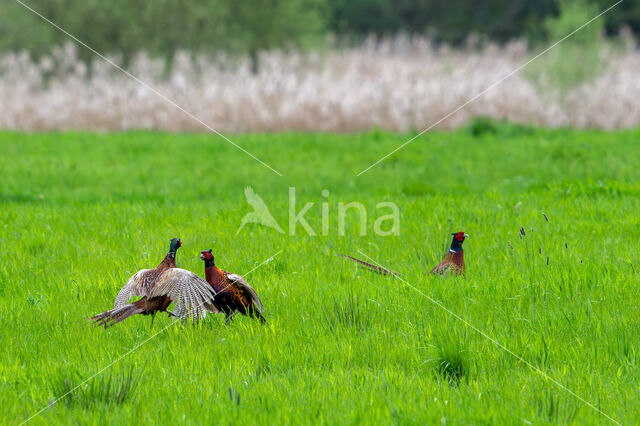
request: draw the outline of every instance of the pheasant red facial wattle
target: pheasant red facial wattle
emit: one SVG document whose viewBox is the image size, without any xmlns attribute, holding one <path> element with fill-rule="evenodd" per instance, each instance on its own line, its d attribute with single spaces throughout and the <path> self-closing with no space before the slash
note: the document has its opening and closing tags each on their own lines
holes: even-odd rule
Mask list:
<svg viewBox="0 0 640 426">
<path fill-rule="evenodd" d="M 211 248 L 210 250 L 206 250 L 201 252 L 200 259 L 204 261 L 205 263 L 205 267 L 208 267 L 215 266 L 215 261 Z"/>
</svg>

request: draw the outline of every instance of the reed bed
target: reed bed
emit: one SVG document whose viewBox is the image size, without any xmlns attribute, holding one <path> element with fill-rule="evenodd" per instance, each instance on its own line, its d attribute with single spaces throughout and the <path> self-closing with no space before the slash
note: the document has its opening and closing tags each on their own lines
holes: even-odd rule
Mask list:
<svg viewBox="0 0 640 426">
<path fill-rule="evenodd" d="M 275 51 L 261 53 L 259 70 L 253 73 L 248 58 L 218 57 L 195 57 L 183 52 L 177 54 L 169 70 L 164 61 L 139 53 L 127 67 L 129 71 L 215 129 L 224 132 L 272 132 L 289 131 L 356 132 L 376 128 L 394 131 L 421 130 L 433 124 L 532 57 L 532 52 L 523 41 L 506 45 L 456 49 L 435 46 L 426 39 L 397 39 L 379 42 L 369 41 L 358 47 L 307 53 Z M 53 50 L 50 56 L 33 61 L 27 53 L 10 53 L 0 57 L 0 128 L 27 131 L 71 130 L 116 131 L 135 129 L 153 129 L 174 132 L 208 131 L 203 125 L 177 109 L 159 96 L 99 59 L 89 64 L 79 61 L 75 46 L 68 45 Z M 615 129 L 640 125 L 640 79 L 636 78 L 640 65 L 640 52 L 633 48 L 604 55 L 598 75 L 567 89 L 540 82 L 553 80 L 544 76 L 554 71 L 544 69 L 543 57 L 535 68 L 514 75 L 435 127 L 442 129 L 458 128 L 474 117 L 483 116 L 540 126 Z"/>
</svg>

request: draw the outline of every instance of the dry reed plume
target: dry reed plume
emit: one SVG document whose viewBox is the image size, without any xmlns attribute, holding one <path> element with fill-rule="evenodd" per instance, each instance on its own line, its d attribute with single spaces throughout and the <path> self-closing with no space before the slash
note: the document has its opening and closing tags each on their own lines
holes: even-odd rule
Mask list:
<svg viewBox="0 0 640 426">
<path fill-rule="evenodd" d="M 259 73 L 252 74 L 247 60 L 193 58 L 183 53 L 178 53 L 170 73 L 163 72 L 164 64 L 141 53 L 128 68 L 131 72 L 216 129 L 225 132 L 304 131 L 352 132 L 378 128 L 397 131 L 426 128 L 531 57 L 524 43 L 481 49 L 436 49 L 426 40 L 398 40 L 368 43 L 360 47 L 310 54 L 270 52 L 261 55 Z M 7 54 L 0 58 L 0 128 L 28 131 L 63 130 L 71 129 L 109 131 L 132 129 L 155 129 L 175 132 L 188 131 L 207 131 L 201 125 L 134 81 L 100 60 L 94 61 L 91 70 L 77 58 L 75 48 L 69 45 L 53 51 L 50 57 L 34 62 L 25 54 Z M 479 115 L 544 126 L 567 126 L 615 129 L 638 126 L 640 122 L 640 79 L 640 52 L 630 49 L 626 53 L 610 54 L 597 78 L 562 93 L 533 83 L 519 72 L 438 126 L 443 129 L 455 128 Z"/>
</svg>

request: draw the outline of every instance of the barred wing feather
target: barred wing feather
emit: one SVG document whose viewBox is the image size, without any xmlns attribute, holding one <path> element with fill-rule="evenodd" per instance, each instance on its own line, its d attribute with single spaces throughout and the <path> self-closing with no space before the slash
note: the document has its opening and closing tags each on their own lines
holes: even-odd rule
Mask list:
<svg viewBox="0 0 640 426">
<path fill-rule="evenodd" d="M 178 318 L 183 319 L 191 317 L 195 320 L 206 317 L 206 312 L 212 305 L 212 301 L 215 295 L 213 288 L 204 280 L 193 272 L 178 268 L 172 268 L 165 271 L 159 278 L 147 296 L 150 298 L 163 295 L 167 295 L 175 304 L 175 308 L 173 312 Z"/>
<path fill-rule="evenodd" d="M 122 289 L 121 289 L 116 297 L 114 304 L 114 310 L 125 306 L 129 303 L 129 299 L 133 296 L 142 296 L 147 295 L 142 293 L 141 285 L 144 280 L 145 274 L 151 269 L 144 269 L 139 271 L 131 277 Z"/>
<path fill-rule="evenodd" d="M 244 278 L 239 275 L 231 273 L 227 273 L 227 278 L 234 284 L 248 292 L 259 311 L 261 314 L 263 311 L 263 305 L 256 292 L 244 279 Z"/>
</svg>

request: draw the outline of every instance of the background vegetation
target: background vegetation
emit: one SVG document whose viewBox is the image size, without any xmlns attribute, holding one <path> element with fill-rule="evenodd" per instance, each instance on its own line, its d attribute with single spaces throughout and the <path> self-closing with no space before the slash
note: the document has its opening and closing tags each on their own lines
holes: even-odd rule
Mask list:
<svg viewBox="0 0 640 426">
<path fill-rule="evenodd" d="M 120 2 L 62 0 L 34 1 L 33 6 L 215 129 L 226 132 L 275 131 L 368 131 L 374 128 L 396 131 L 422 129 L 437 121 L 592 18 L 611 5 L 589 0 L 539 1 L 437 1 L 243 0 Z M 128 130 L 141 128 L 174 131 L 202 131 L 206 128 L 88 51 L 14 1 L 0 4 L 0 121 L 0 129 L 29 131 L 56 130 Z M 437 126 L 442 129 L 457 128 L 480 116 L 536 125 L 610 129 L 629 128 L 640 124 L 640 81 L 636 78 L 640 57 L 633 36 L 638 8 L 635 2 L 623 2 L 469 105 Z"/>
<path fill-rule="evenodd" d="M 221 140 L 209 135 L 175 135 L 141 132 L 118 134 L 36 134 L 0 133 L 2 225 L 0 277 L 0 418 L 2 424 L 18 423 L 172 322 L 162 315 L 152 331 L 147 317 L 133 318 L 107 331 L 88 327 L 86 317 L 110 307 L 117 290 L 134 271 L 157 264 L 166 251 L 169 238 L 180 235 L 185 244 L 178 254 L 178 265 L 202 274 L 199 250 L 213 248 L 220 266 L 237 273 L 245 273 L 282 248 L 284 253 L 247 277 L 265 302 L 267 326 L 242 317 L 226 328 L 221 318 L 209 316 L 202 325 L 173 326 L 35 419 L 33 424 L 68 423 L 129 423 L 133 417 L 144 423 L 442 423 L 487 424 L 552 423 L 605 424 L 609 421 L 400 282 L 368 274 L 335 255 L 360 250 L 402 273 L 405 279 L 621 423 L 634 423 L 638 409 L 639 356 L 638 273 L 640 188 L 637 177 L 637 130 L 613 133 L 539 130 L 517 126 L 500 126 L 486 120 L 454 133 L 434 133 L 418 140 L 358 179 L 355 174 L 410 136 L 378 132 L 349 136 L 318 134 L 245 135 L 234 140 L 285 174 L 280 178 Z M 286 224 L 288 186 L 295 186 L 300 202 L 316 202 L 307 218 L 319 230 L 323 189 L 329 189 L 330 236 L 289 236 L 252 224 L 236 235 L 242 217 L 251 210 L 242 193 L 251 184 L 281 224 Z M 402 211 L 400 237 L 358 236 L 359 222 L 350 215 L 345 238 L 336 236 L 336 203 L 360 200 L 373 214 L 377 201 L 395 201 Z M 452 233 L 462 229 L 472 236 L 465 244 L 467 279 L 432 277 L 425 272 L 442 258 Z"/>
<path fill-rule="evenodd" d="M 388 36 L 400 33 L 427 36 L 439 42 L 462 44 L 472 34 L 503 42 L 518 38 L 538 39 L 557 35 L 540 25 L 542 21 L 557 16 L 565 5 L 592 6 L 592 10 L 601 10 L 613 4 L 613 0 L 486 0 L 480 1 L 458 0 L 312 0 L 190 0 L 177 2 L 173 0 L 115 0 L 106 2 L 97 0 L 28 0 L 26 3 L 99 51 L 122 55 L 125 60 L 141 50 L 169 58 L 178 50 L 212 53 L 226 52 L 251 53 L 267 48 L 321 46 L 328 33 L 356 39 L 369 35 Z M 0 3 L 0 51 L 25 49 L 37 55 L 48 53 L 52 46 L 60 45 L 67 40 L 65 35 L 48 25 L 14 1 Z M 625 1 L 602 18 L 609 33 L 616 33 L 623 25 L 640 32 L 640 2 Z M 91 52 L 83 52 L 87 59 Z"/>
</svg>

